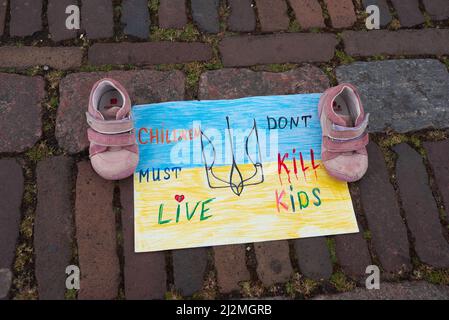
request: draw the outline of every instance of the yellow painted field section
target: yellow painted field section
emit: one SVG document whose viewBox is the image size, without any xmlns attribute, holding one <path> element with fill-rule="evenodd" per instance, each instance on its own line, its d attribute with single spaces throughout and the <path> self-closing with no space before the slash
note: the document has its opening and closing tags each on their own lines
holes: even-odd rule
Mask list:
<svg viewBox="0 0 449 320">
<path fill-rule="evenodd" d="M 336 180 L 328 175 L 321 164 L 315 173 L 309 169 L 306 173 L 306 180 L 301 170 L 296 176 L 291 174 L 291 185 L 286 174 L 281 175 L 282 185 L 277 170 L 277 163 L 264 163 L 264 183 L 245 187 L 240 197 L 233 193 L 230 188 L 212 189 L 208 185 L 204 167 L 186 169 L 182 169 L 178 179 L 163 180 L 154 182 L 139 181 L 139 174 L 134 175 L 135 215 L 135 252 L 142 252 L 228 244 L 299 238 L 358 232 L 358 229 L 347 184 Z M 304 193 L 309 197 L 308 206 L 300 210 L 297 196 L 300 191 L 305 192 L 301 195 L 304 206 L 307 202 Z M 230 166 L 214 168 L 220 176 L 229 175 Z M 277 205 L 276 190 L 279 196 L 283 189 L 285 193 L 280 201 L 288 207 L 288 211 Z M 253 167 L 249 165 L 238 165 L 243 175 L 249 175 Z M 198 202 L 200 202 L 190 220 L 186 217 L 186 202 L 190 215 Z M 181 203 L 174 199 L 176 195 L 185 196 Z M 295 212 L 293 212 L 290 194 L 295 199 Z M 202 201 L 213 199 L 202 207 Z M 176 219 L 178 205 L 180 209 L 177 223 Z M 201 220 L 201 209 L 205 219 Z M 160 216 L 161 203 L 164 207 Z M 160 225 L 159 220 L 167 222 Z"/>
</svg>

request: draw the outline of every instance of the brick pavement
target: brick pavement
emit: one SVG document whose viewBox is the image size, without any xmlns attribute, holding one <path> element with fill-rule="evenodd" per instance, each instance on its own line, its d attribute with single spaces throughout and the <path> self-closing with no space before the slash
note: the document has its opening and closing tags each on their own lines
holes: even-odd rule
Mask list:
<svg viewBox="0 0 449 320">
<path fill-rule="evenodd" d="M 325 1 L 309 0 L 245 1 L 177 2 L 160 0 L 157 8 L 144 1 L 122 1 L 120 6 L 109 0 L 81 1 L 81 29 L 77 32 L 60 28 L 66 19 L 60 15 L 68 1 L 44 1 L 0 0 L 0 178 L 0 298 L 156 299 L 205 295 L 206 291 L 216 297 L 245 297 L 270 295 L 308 297 L 304 286 L 314 283 L 313 295 L 342 291 L 342 284 L 335 281 L 342 273 L 348 280 L 363 283 L 366 265 L 374 263 L 381 267 L 383 281 L 405 280 L 375 297 L 382 298 L 397 294 L 407 297 L 421 287 L 427 294 L 416 297 L 438 297 L 445 294 L 424 282 L 408 285 L 410 280 L 420 280 L 449 285 L 448 170 L 449 60 L 449 6 L 446 1 Z M 116 78 L 127 87 L 135 103 L 170 101 L 189 99 L 227 99 L 256 95 L 321 92 L 336 82 L 349 81 L 359 86 L 367 109 L 372 115 L 370 131 L 373 139 L 369 146 L 370 168 L 364 179 L 350 187 L 361 233 L 324 238 L 294 240 L 139 254 L 133 252 L 132 183 L 130 179 L 117 183 L 104 181 L 93 172 L 88 162 L 84 114 L 91 85 L 104 75 Z M 74 295 L 64 288 L 64 267 L 73 262 L 81 267 L 81 290 Z M 360 9 L 377 3 L 381 10 L 381 30 L 366 32 Z M 365 296 L 357 289 L 347 295 L 334 298 Z"/>
</svg>

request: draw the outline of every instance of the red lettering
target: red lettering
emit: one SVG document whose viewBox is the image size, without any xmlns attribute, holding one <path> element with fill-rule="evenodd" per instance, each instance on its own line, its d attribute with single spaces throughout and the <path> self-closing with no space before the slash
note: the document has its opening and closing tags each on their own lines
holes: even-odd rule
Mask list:
<svg viewBox="0 0 449 320">
<path fill-rule="evenodd" d="M 276 191 L 275 189 L 276 203 L 276 205 L 278 213 L 280 213 L 280 206 L 285 209 L 284 210 L 288 211 L 289 207 L 284 203 L 282 201 L 283 196 L 285 195 L 285 191 L 283 189 L 279 196 L 277 189 Z"/>
<path fill-rule="evenodd" d="M 143 131 L 148 134 L 148 130 L 145 128 L 140 128 L 138 133 L 138 137 L 139 143 L 144 145 L 148 143 L 148 141 L 145 141 L 145 143 L 142 139 L 142 135 L 141 137 L 142 130 Z"/>
<path fill-rule="evenodd" d="M 281 173 L 282 173 L 282 169 L 283 167 L 288 176 L 288 182 L 291 183 L 290 176 L 290 171 L 284 162 L 287 157 L 288 159 L 289 154 L 287 153 L 285 153 L 281 160 L 281 156 L 278 152 L 278 173 L 281 184 L 282 184 Z"/>
</svg>

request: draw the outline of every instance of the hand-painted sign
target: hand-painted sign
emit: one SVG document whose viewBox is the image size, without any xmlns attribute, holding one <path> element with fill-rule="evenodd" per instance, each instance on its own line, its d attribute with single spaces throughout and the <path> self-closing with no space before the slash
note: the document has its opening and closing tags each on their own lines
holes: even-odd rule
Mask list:
<svg viewBox="0 0 449 320">
<path fill-rule="evenodd" d="M 232 100 L 170 102 L 138 106 L 132 109 L 140 155 L 140 162 L 134 174 L 135 252 L 139 252 L 308 237 L 358 232 L 357 225 L 347 184 L 334 179 L 327 174 L 321 162 L 321 130 L 317 112 L 319 94 L 255 97 Z"/>
</svg>

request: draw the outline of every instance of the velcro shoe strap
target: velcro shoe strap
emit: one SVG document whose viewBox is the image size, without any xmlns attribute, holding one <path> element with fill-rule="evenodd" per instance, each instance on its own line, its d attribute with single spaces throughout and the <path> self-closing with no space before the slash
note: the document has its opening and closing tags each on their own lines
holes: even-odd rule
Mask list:
<svg viewBox="0 0 449 320">
<path fill-rule="evenodd" d="M 93 143 L 101 146 L 112 147 L 122 147 L 132 145 L 136 143 L 135 135 L 133 131 L 129 133 L 115 134 L 110 135 L 101 133 L 95 131 L 88 127 L 88 140 Z"/>
<path fill-rule="evenodd" d="M 87 122 L 92 129 L 98 132 L 106 134 L 115 134 L 127 132 L 131 131 L 133 128 L 133 123 L 131 119 L 115 120 L 102 120 L 94 118 L 90 113 L 86 112 L 86 116 Z"/>
<path fill-rule="evenodd" d="M 325 136 L 323 140 L 323 145 L 326 151 L 330 152 L 339 153 L 356 151 L 367 146 L 369 142 L 369 136 L 367 132 L 361 136 L 355 139 L 345 141 L 337 140 L 333 140 Z"/>
<path fill-rule="evenodd" d="M 326 135 L 333 140 L 346 141 L 352 140 L 362 137 L 365 132 L 368 126 L 369 118 L 369 114 L 366 114 L 363 120 L 358 126 L 354 127 L 347 127 L 338 125 L 333 122 L 330 132 Z"/>
</svg>

